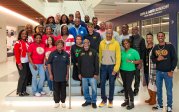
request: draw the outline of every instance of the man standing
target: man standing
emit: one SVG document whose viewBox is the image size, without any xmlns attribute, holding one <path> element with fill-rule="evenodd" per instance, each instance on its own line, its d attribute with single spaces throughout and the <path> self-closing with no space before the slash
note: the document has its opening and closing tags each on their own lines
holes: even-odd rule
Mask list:
<svg viewBox="0 0 179 112">
<path fill-rule="evenodd" d="M 161 32 L 160 31 L 157 35 L 157 37 L 159 44 L 158 44 L 154 47 L 152 51 L 152 55 L 151 57 L 153 62 L 156 63 L 156 70 L 157 70 L 156 74 L 156 78 L 157 94 L 158 105 L 155 107 L 153 107 L 153 111 L 154 110 L 162 109 L 163 107 L 162 93 L 163 83 L 163 79 L 165 82 L 167 97 L 167 112 L 172 112 L 172 108 L 173 98 L 172 94 L 173 94 L 172 90 L 173 86 L 173 74 L 175 67 L 176 69 L 177 61 L 177 55 L 174 46 L 170 43 L 166 43 L 165 40 L 165 33 Z"/>
<path fill-rule="evenodd" d="M 99 72 L 99 63 L 98 59 L 99 59 L 96 51 L 90 48 L 90 41 L 87 39 L 85 39 L 84 42 L 84 48 L 80 53 L 80 55 L 78 61 L 78 67 L 79 75 L 79 79 L 82 79 L 82 84 L 84 97 L 86 101 L 86 102 L 81 105 L 84 107 L 92 104 L 93 109 L 94 108 L 97 108 L 96 104 L 97 96 L 97 80 Z M 90 97 L 89 90 L 89 84 L 90 84 L 92 91 L 92 97 Z"/>
<path fill-rule="evenodd" d="M 94 27 L 95 32 L 96 31 L 100 29 L 99 25 L 98 24 L 98 18 L 97 17 L 93 17 L 92 20 Z"/>
<path fill-rule="evenodd" d="M 85 15 L 84 19 L 86 24 L 88 24 L 90 21 L 90 17 L 87 15 Z"/>
<path fill-rule="evenodd" d="M 139 30 L 137 26 L 135 27 L 133 27 L 132 30 L 132 36 L 130 38 L 131 44 L 131 48 L 132 48 L 138 51 L 138 52 L 140 56 L 141 61 L 143 62 L 143 60 L 145 56 L 145 42 L 144 38 L 139 35 Z M 142 64 L 140 64 L 136 65 L 137 69 L 136 67 L 135 75 L 134 78 L 135 76 L 134 91 L 134 96 L 135 96 L 137 95 L 139 91 L 140 81 L 140 69 L 142 68 Z"/>
<path fill-rule="evenodd" d="M 55 103 L 54 107 L 57 108 L 61 105 L 59 103 L 61 100 L 62 104 L 63 109 L 64 108 L 66 107 L 65 103 L 66 95 L 66 81 L 67 81 L 69 76 L 68 72 L 69 66 L 69 57 L 68 53 L 67 53 L 63 50 L 64 44 L 65 43 L 61 40 L 58 40 L 56 43 L 57 50 L 56 50 L 50 54 L 50 55 L 47 62 L 48 64 L 48 69 L 50 77 L 50 80 L 53 80 L 54 93 L 53 94 Z"/>
<path fill-rule="evenodd" d="M 115 40 L 119 40 L 119 34 L 117 32 L 113 30 L 113 23 L 111 22 L 106 22 L 106 26 L 105 24 L 106 28 L 105 26 L 106 30 L 110 29 L 112 29 L 113 31 L 113 36 L 112 36 Z M 103 39 L 107 38 L 106 37 L 106 31 L 101 35 L 102 40 Z"/>
<path fill-rule="evenodd" d="M 69 29 L 69 33 L 73 35 L 73 36 L 75 39 L 77 35 L 81 35 L 82 36 L 82 40 L 84 40 L 84 36 L 88 33 L 87 32 L 86 28 L 80 25 L 80 19 L 79 18 L 75 18 L 75 25 Z"/>
<path fill-rule="evenodd" d="M 101 80 L 100 78 L 101 84 L 101 95 L 102 101 L 99 105 L 99 107 L 102 107 L 106 105 L 107 101 L 107 97 L 105 92 L 105 88 L 106 78 L 109 77 L 109 96 L 108 101 L 109 99 L 108 107 L 111 108 L 113 107 L 113 100 L 115 85 L 116 73 L 118 72 L 120 65 L 121 59 L 121 55 L 120 46 L 118 42 L 112 37 L 113 35 L 113 31 L 112 29 L 108 29 L 107 31 L 106 29 L 106 38 L 102 41 L 101 41 L 99 49 L 99 60 L 101 65 L 100 72 Z"/>
<path fill-rule="evenodd" d="M 87 25 L 88 31 L 89 32 L 85 37 L 86 40 L 87 38 L 90 42 L 90 47 L 98 52 L 99 52 L 99 45 L 101 41 L 101 37 L 100 34 L 94 31 L 94 25 L 92 23 L 88 23 Z"/>
<path fill-rule="evenodd" d="M 106 30 L 106 23 L 105 22 L 101 22 L 100 25 L 100 29 L 96 31 L 101 34 L 99 35 L 102 35 Z"/>
</svg>

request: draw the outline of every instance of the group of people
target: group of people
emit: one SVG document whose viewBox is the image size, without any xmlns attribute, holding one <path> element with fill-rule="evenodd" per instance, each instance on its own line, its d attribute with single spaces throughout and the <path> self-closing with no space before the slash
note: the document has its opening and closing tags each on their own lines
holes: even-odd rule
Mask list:
<svg viewBox="0 0 179 112">
<path fill-rule="evenodd" d="M 38 97 L 47 94 L 43 90 L 44 81 L 47 80 L 50 91 L 49 95 L 53 95 L 55 103 L 55 108 L 60 106 L 59 102 L 62 102 L 62 107 L 65 108 L 66 90 L 67 82 L 70 74 L 68 70 L 73 64 L 73 72 L 72 76 L 74 80 L 81 81 L 83 94 L 86 102 L 81 105 L 84 107 L 90 105 L 94 108 L 97 108 L 96 101 L 97 103 L 97 84 L 101 89 L 101 98 L 102 100 L 98 107 L 103 107 L 108 103 L 109 108 L 113 107 L 113 99 L 115 87 L 115 81 L 119 74 L 123 82 L 123 87 L 124 89 L 119 92 L 124 93 L 125 99 L 121 106 L 126 108 L 128 110 L 134 108 L 134 96 L 138 94 L 140 83 L 140 69 L 144 66 L 144 75 L 150 98 L 144 102 L 151 104 L 152 105 L 156 104 L 156 94 L 158 106 L 153 107 L 154 110 L 163 108 L 162 95 L 162 83 L 164 79 L 166 85 L 167 95 L 167 112 L 172 112 L 172 86 L 173 72 L 177 64 L 177 58 L 175 50 L 172 44 L 168 42 L 165 42 L 165 33 L 161 32 L 157 33 L 157 37 L 159 44 L 154 44 L 153 39 L 153 34 L 149 32 L 146 36 L 146 40 L 140 36 L 138 27 L 132 27 L 132 34 L 128 34 L 129 26 L 126 24 L 121 27 L 122 34 L 120 35 L 115 31 L 113 29 L 113 24 L 110 22 L 101 22 L 99 27 L 97 24 L 97 17 L 92 17 L 92 24 L 88 15 L 85 16 L 85 22 L 81 20 L 81 16 L 79 11 L 76 11 L 75 16 L 75 20 L 73 14 L 69 14 L 69 17 L 64 14 L 63 15 L 57 14 L 56 17 L 50 16 L 45 25 L 43 21 L 38 22 L 41 24 L 36 27 L 34 33 L 32 25 L 27 25 L 26 28 L 19 32 L 18 39 L 15 45 L 14 50 L 19 77 L 17 91 L 17 95 L 22 96 L 30 95 L 26 91 L 26 86 L 31 83 L 33 95 Z M 109 80 L 109 96 L 106 95 L 106 81 Z M 135 79 L 134 90 L 132 88 L 132 83 Z M 89 92 L 89 86 L 92 90 L 92 96 Z M 70 58 L 72 63 L 70 65 Z"/>
</svg>

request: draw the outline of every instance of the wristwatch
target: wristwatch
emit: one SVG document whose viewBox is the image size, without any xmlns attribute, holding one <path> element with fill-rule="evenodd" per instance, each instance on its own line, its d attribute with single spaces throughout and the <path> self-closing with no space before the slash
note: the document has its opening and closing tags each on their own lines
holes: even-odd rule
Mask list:
<svg viewBox="0 0 179 112">
<path fill-rule="evenodd" d="M 131 61 L 131 63 L 134 63 L 134 61 Z"/>
</svg>

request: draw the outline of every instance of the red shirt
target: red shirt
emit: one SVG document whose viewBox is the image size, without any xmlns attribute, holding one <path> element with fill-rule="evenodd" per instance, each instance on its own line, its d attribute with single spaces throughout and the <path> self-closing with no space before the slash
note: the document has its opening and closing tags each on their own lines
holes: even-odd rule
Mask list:
<svg viewBox="0 0 179 112">
<path fill-rule="evenodd" d="M 45 51 L 45 44 L 41 43 L 39 43 L 41 44 L 33 43 L 29 46 L 28 52 L 31 53 L 32 62 L 35 64 L 43 64 L 44 63 Z"/>
<path fill-rule="evenodd" d="M 47 44 L 47 40 L 49 36 L 48 37 L 45 33 L 42 37 L 42 44 L 43 42 L 46 46 Z M 56 42 L 56 37 L 53 35 L 51 35 L 54 39 Z"/>
<path fill-rule="evenodd" d="M 69 54 L 70 54 L 71 46 L 75 44 L 73 35 L 69 34 L 69 35 L 66 40 L 64 40 L 61 38 L 63 37 L 59 35 L 57 38 L 57 40 L 62 40 L 64 41 L 65 45 L 64 46 L 64 51 L 65 51 Z"/>
<path fill-rule="evenodd" d="M 48 47 L 45 48 L 45 56 L 46 60 L 47 60 L 51 52 L 55 51 L 56 50 L 56 46 L 54 46 L 50 48 Z"/>
</svg>

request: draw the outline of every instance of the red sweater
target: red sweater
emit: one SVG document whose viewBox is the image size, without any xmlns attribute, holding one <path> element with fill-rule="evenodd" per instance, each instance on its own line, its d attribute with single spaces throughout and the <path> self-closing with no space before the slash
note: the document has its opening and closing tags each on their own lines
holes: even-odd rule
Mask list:
<svg viewBox="0 0 179 112">
<path fill-rule="evenodd" d="M 27 56 L 27 52 L 29 45 L 26 41 L 21 40 L 17 40 L 19 41 L 16 41 L 14 48 L 14 53 L 17 65 L 18 64 L 22 63 L 21 62 L 21 58 L 25 58 Z"/>
</svg>

